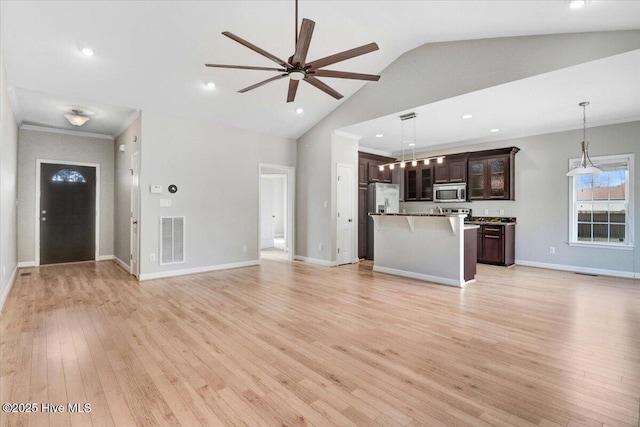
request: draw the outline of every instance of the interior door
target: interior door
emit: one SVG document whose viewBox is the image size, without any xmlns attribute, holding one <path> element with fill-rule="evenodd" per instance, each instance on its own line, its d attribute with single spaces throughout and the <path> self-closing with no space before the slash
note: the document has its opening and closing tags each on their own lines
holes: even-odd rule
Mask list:
<svg viewBox="0 0 640 427">
<path fill-rule="evenodd" d="M 131 191 L 131 213 L 130 218 L 131 222 L 130 261 L 130 273 L 136 277 L 139 277 L 139 210 L 139 197 L 140 193 L 139 180 L 140 158 L 140 153 L 136 152 L 131 157 L 131 172 L 132 176 Z"/>
<path fill-rule="evenodd" d="M 354 171 L 352 167 L 338 165 L 337 172 L 338 172 L 337 181 L 337 227 L 338 231 L 337 242 L 337 264 L 340 265 L 354 262 L 353 261 L 354 223 L 353 221 L 354 215 L 353 207 L 355 186 L 354 179 Z"/>
<path fill-rule="evenodd" d="M 96 260 L 96 167 L 42 163 L 40 171 L 40 265 Z"/>
<path fill-rule="evenodd" d="M 274 187 L 275 181 L 267 176 L 262 176 L 261 178 L 260 195 L 260 221 L 261 249 L 273 248 L 275 243 L 275 234 L 274 230 L 275 226 L 274 203 Z"/>
</svg>

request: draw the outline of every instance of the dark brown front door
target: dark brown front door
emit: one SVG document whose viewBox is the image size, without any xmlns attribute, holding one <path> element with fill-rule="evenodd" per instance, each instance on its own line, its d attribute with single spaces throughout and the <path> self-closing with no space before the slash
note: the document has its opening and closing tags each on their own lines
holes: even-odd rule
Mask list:
<svg viewBox="0 0 640 427">
<path fill-rule="evenodd" d="M 41 163 L 40 202 L 40 265 L 49 264 L 95 260 L 96 181 L 96 167 Z"/>
</svg>

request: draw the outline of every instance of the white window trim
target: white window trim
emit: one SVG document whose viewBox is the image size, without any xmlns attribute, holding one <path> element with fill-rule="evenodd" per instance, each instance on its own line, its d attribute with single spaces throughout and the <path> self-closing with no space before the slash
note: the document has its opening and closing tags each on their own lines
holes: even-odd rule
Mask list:
<svg viewBox="0 0 640 427">
<path fill-rule="evenodd" d="M 627 236 L 626 242 L 622 244 L 616 243 L 588 242 L 577 240 L 577 213 L 575 209 L 576 200 L 575 183 L 575 177 L 571 176 L 569 180 L 569 234 L 567 244 L 573 247 L 600 248 L 619 250 L 632 250 L 635 248 L 633 224 L 635 222 L 633 209 L 634 205 L 633 199 L 634 193 L 634 154 L 630 153 L 628 154 L 622 154 L 592 157 L 593 163 L 597 166 L 598 162 L 609 162 L 622 159 L 628 159 L 629 167 L 629 177 L 626 189 L 628 197 L 628 205 L 626 226 Z M 573 158 L 569 160 L 569 171 L 580 161 L 580 158 Z"/>
</svg>

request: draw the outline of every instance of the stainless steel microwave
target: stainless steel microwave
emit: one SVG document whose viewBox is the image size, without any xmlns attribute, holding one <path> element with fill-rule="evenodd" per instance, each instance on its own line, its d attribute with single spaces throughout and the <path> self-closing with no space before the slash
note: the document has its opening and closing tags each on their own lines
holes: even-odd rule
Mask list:
<svg viewBox="0 0 640 427">
<path fill-rule="evenodd" d="M 434 202 L 466 202 L 466 183 L 456 183 L 454 184 L 434 184 L 433 188 L 434 198 Z"/>
</svg>

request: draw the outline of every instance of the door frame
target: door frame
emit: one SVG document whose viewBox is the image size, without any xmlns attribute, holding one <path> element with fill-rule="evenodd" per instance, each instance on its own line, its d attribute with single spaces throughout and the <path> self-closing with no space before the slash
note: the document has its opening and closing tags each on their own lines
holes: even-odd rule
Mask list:
<svg viewBox="0 0 640 427">
<path fill-rule="evenodd" d="M 140 201 L 141 197 L 140 184 L 140 170 L 141 162 L 140 151 L 131 154 L 130 161 L 131 161 L 130 166 L 131 176 L 133 179 L 134 173 L 134 157 L 137 156 L 138 180 L 137 211 L 137 219 L 132 216 L 133 211 L 134 195 L 133 182 L 131 183 L 130 196 L 130 216 L 129 220 L 130 230 L 130 248 L 129 269 L 129 273 L 133 275 L 137 278 L 139 278 L 140 272 L 140 229 L 141 231 L 140 222 Z M 138 267 L 138 271 L 134 273 L 133 270 L 133 250 L 135 244 L 137 256 L 136 264 Z M 133 220 L 137 221 L 138 238 L 134 240 L 133 227 Z"/>
<path fill-rule="evenodd" d="M 35 267 L 40 265 L 40 210 L 41 176 L 41 164 L 57 164 L 75 166 L 82 166 L 95 168 L 96 172 L 95 193 L 95 248 L 94 261 L 99 260 L 99 250 L 100 218 L 100 164 L 94 163 L 80 162 L 61 160 L 36 159 L 36 169 L 35 204 Z"/>
<path fill-rule="evenodd" d="M 281 171 L 286 177 L 286 192 L 287 206 L 286 213 L 287 217 L 285 226 L 286 234 L 286 239 L 289 251 L 287 255 L 288 261 L 293 261 L 295 256 L 295 167 L 281 165 L 262 163 L 258 163 L 258 197 L 257 201 L 258 207 L 258 214 L 257 218 L 258 226 L 257 234 L 258 262 L 261 262 L 261 210 L 261 195 L 262 189 L 261 178 L 263 174 L 263 168 L 274 169 Z"/>
<path fill-rule="evenodd" d="M 352 215 L 353 218 L 350 229 L 351 234 L 350 263 L 352 264 L 360 261 L 357 255 L 357 225 L 358 221 L 357 200 L 358 193 L 357 192 L 357 178 L 355 172 L 356 169 L 354 165 L 349 163 L 342 163 L 338 162 L 336 165 L 336 185 L 335 192 L 336 196 L 335 211 L 335 233 L 336 266 L 337 264 L 337 249 L 340 231 L 338 221 L 338 204 L 337 202 L 339 197 L 338 192 L 338 169 L 341 167 L 351 169 L 353 181 L 349 187 L 351 193 Z"/>
</svg>

